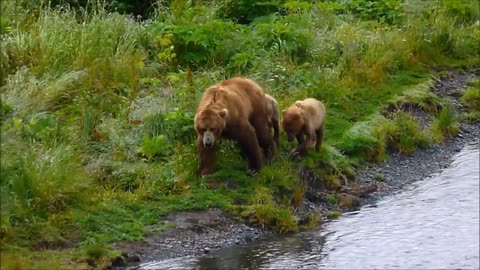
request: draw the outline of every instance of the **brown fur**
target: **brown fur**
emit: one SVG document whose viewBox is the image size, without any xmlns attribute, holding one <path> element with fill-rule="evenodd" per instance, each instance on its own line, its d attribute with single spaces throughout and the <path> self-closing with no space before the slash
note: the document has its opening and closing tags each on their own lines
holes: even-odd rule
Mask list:
<svg viewBox="0 0 480 270">
<path fill-rule="evenodd" d="M 267 99 L 267 109 L 269 117 L 269 133 L 270 131 L 273 127 L 275 145 L 278 149 L 279 145 L 279 136 L 280 132 L 279 123 L 279 116 L 280 112 L 279 111 L 279 107 L 278 103 L 271 95 L 265 94 L 265 96 Z"/>
<path fill-rule="evenodd" d="M 208 88 L 204 94 L 197 110 L 194 121 L 197 134 L 197 148 L 200 160 L 200 174 L 203 175 L 211 174 L 214 169 L 216 160 L 215 147 L 216 140 L 221 137 L 237 141 L 248 157 L 249 169 L 255 172 L 259 170 L 262 166 L 263 160 L 262 149 L 267 158 L 270 158 L 269 151 L 273 145 L 273 140 L 271 134 L 266 128 L 268 126 L 269 116 L 267 109 L 267 101 L 263 89 L 257 84 L 251 80 L 238 77 L 221 82 Z"/>
<path fill-rule="evenodd" d="M 299 146 L 294 151 L 293 155 L 305 155 L 309 146 L 314 142 L 316 142 L 315 149 L 319 153 L 323 139 L 323 134 L 326 110 L 323 103 L 313 98 L 308 98 L 302 101 L 297 101 L 285 110 L 283 112 L 282 126 L 288 137 L 288 141 L 292 141 L 296 137 Z"/>
</svg>

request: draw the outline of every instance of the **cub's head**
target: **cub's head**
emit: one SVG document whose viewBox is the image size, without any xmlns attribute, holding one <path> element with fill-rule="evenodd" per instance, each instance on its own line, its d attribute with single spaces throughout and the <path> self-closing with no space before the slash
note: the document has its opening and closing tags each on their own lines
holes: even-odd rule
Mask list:
<svg viewBox="0 0 480 270">
<path fill-rule="evenodd" d="M 295 104 L 286 109 L 282 111 L 283 116 L 282 119 L 282 126 L 287 135 L 288 141 L 293 141 L 296 135 L 300 133 L 304 125 L 304 121 L 303 112 L 300 101 L 297 101 Z"/>
<path fill-rule="evenodd" d="M 214 146 L 217 138 L 221 135 L 226 125 L 226 119 L 229 111 L 225 108 L 218 111 L 208 109 L 198 112 L 195 116 L 194 120 L 195 128 L 197 135 L 202 138 L 204 147 L 209 148 Z"/>
</svg>

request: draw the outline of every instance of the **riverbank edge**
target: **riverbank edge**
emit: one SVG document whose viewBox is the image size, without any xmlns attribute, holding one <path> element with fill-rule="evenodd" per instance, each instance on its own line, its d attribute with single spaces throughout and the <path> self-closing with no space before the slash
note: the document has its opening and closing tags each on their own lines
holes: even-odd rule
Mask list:
<svg viewBox="0 0 480 270">
<path fill-rule="evenodd" d="M 198 256 L 219 249 L 235 245 L 241 245 L 253 240 L 265 237 L 272 234 L 271 230 L 252 227 L 244 224 L 240 221 L 218 209 L 209 209 L 204 211 L 192 212 L 181 212 L 173 213 L 161 218 L 160 223 L 173 228 L 147 236 L 143 242 L 129 242 L 117 243 L 113 246 L 122 251 L 122 256 L 114 259 L 112 263 L 112 269 L 137 269 L 143 262 L 186 256 Z M 346 207 L 329 203 L 319 190 L 309 189 L 302 204 L 296 213 L 300 222 L 310 216 L 320 214 L 322 218 L 321 223 L 328 221 L 328 212 L 335 211 L 342 213 L 352 211 L 366 205 L 373 204 L 383 197 L 394 194 L 406 186 L 441 171 L 451 163 L 453 156 L 457 153 L 467 144 L 473 143 L 478 145 L 480 136 L 480 123 L 471 123 L 461 122 L 459 135 L 440 144 L 434 144 L 425 149 L 418 149 L 411 157 L 391 152 L 389 158 L 379 164 L 368 164 L 357 169 L 355 176 L 355 181 L 359 186 L 368 187 L 374 187 L 360 196 L 353 207 Z M 465 88 L 469 80 L 479 76 L 478 72 L 466 72 L 449 70 L 437 79 L 432 87 L 431 91 L 442 98 L 450 98 L 458 114 L 462 113 L 466 110 L 458 102 L 460 90 Z M 429 114 L 414 114 L 418 121 L 430 124 L 431 120 Z"/>
</svg>

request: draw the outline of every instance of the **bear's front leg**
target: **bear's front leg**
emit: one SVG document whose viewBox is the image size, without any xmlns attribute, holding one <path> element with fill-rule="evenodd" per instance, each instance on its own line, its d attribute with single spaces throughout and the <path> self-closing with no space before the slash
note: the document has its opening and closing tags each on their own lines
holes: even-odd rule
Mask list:
<svg viewBox="0 0 480 270">
<path fill-rule="evenodd" d="M 235 132 L 231 132 L 236 135 L 232 135 L 234 140 L 238 141 L 242 149 L 246 154 L 248 158 L 249 168 L 253 173 L 257 172 L 261 169 L 262 165 L 262 151 L 259 144 L 256 134 L 256 132 L 252 125 L 248 123 L 243 123 L 238 126 L 238 130 Z"/>
<path fill-rule="evenodd" d="M 214 146 L 207 148 L 203 145 L 203 140 L 201 136 L 198 136 L 196 141 L 197 149 L 199 156 L 200 165 L 199 168 L 199 173 L 201 176 L 206 175 L 208 175 L 212 173 L 215 166 L 216 159 L 215 146 Z"/>
</svg>

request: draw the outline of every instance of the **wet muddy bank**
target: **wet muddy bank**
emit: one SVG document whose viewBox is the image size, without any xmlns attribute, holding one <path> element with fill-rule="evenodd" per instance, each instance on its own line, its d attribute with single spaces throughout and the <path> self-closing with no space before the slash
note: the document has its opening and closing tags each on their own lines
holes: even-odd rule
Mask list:
<svg viewBox="0 0 480 270">
<path fill-rule="evenodd" d="M 325 221 L 329 211 L 347 212 L 356 209 L 363 205 L 370 204 L 385 196 L 394 194 L 413 182 L 421 180 L 445 169 L 452 161 L 453 156 L 457 153 L 467 144 L 479 144 L 480 132 L 480 123 L 461 123 L 459 135 L 440 144 L 434 144 L 426 149 L 418 149 L 413 156 L 407 156 L 394 153 L 386 160 L 379 164 L 373 164 L 357 169 L 354 180 L 348 187 L 344 187 L 336 192 L 337 199 L 344 199 L 351 202 L 349 206 L 328 203 L 328 193 L 311 186 L 307 188 L 304 201 L 296 213 L 299 223 L 305 223 L 311 214 L 320 214 Z M 179 212 L 160 218 L 160 222 L 173 228 L 146 237 L 145 241 L 141 242 L 119 243 L 114 246 L 124 252 L 124 257 L 118 259 L 115 268 L 137 268 L 143 262 L 187 256 L 198 256 L 222 248 L 238 245 L 264 237 L 268 237 L 271 232 L 245 225 L 231 216 L 217 209 L 210 209 L 205 211 L 193 212 Z M 447 98 L 451 100 L 458 114 L 466 112 L 458 101 L 460 90 L 466 87 L 467 82 L 476 76 L 476 74 L 452 71 L 444 73 L 435 83 L 431 90 L 439 96 Z M 431 121 L 431 117 L 427 114 L 420 111 L 415 111 L 411 113 L 426 129 Z M 301 176 L 308 183 L 308 171 L 304 171 Z"/>
</svg>

